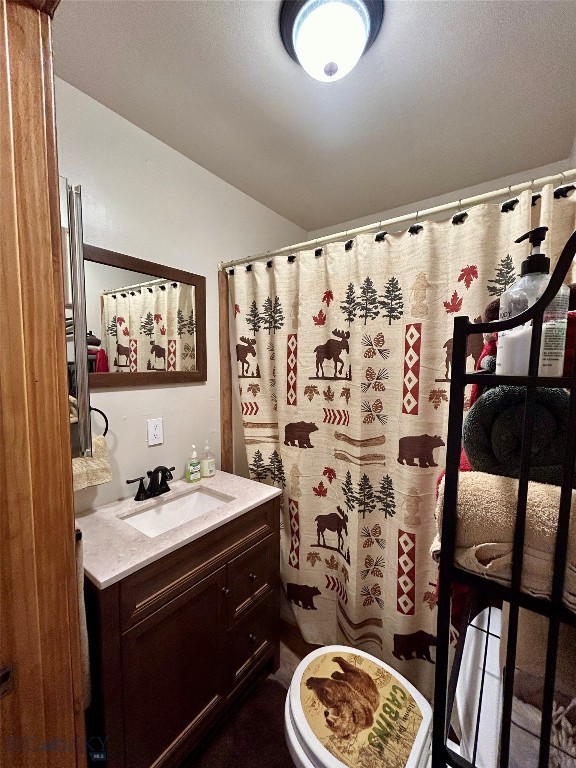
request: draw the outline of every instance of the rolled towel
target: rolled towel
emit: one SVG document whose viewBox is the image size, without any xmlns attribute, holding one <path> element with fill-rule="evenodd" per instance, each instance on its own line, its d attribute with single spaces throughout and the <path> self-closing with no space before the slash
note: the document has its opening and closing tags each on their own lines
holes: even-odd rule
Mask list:
<svg viewBox="0 0 576 768">
<path fill-rule="evenodd" d="M 467 414 L 463 429 L 463 446 L 473 470 L 497 475 L 519 477 L 522 443 L 525 391 L 523 387 L 500 386 L 488 390 L 476 401 Z M 530 479 L 545 483 L 560 484 L 562 480 L 562 466 L 568 434 L 569 396 L 565 390 L 558 388 L 537 388 L 535 397 Z"/>
<path fill-rule="evenodd" d="M 518 491 L 518 479 L 498 477 L 479 472 L 464 472 L 459 475 L 458 502 L 456 513 L 456 540 L 455 563 L 464 569 L 490 578 L 504 584 L 511 584 L 512 555 Z M 554 553 L 560 498 L 560 487 L 530 481 L 528 491 L 522 584 L 522 590 L 537 597 L 549 597 L 551 591 Z M 568 540 L 567 564 L 564 591 L 564 602 L 571 610 L 576 611 L 576 495 L 573 491 L 571 509 L 571 525 Z M 439 487 L 436 511 L 437 533 L 430 550 L 432 557 L 438 561 L 440 557 L 442 520 L 444 503 L 444 478 Z"/>
</svg>

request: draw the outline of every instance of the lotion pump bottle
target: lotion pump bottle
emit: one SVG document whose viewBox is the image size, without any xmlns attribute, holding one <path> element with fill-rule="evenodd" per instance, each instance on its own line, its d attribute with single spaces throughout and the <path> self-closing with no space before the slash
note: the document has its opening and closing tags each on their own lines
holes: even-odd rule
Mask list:
<svg viewBox="0 0 576 768">
<path fill-rule="evenodd" d="M 511 318 L 526 310 L 536 302 L 544 292 L 549 282 L 550 259 L 543 254 L 540 247 L 546 236 L 547 227 L 539 227 L 526 233 L 515 241 L 518 243 L 528 239 L 533 247 L 528 258 L 522 262 L 520 278 L 500 296 L 500 320 Z M 569 288 L 564 284 L 544 311 L 540 353 L 539 376 L 562 376 L 569 296 Z M 496 373 L 502 375 L 513 375 L 524 376 L 528 374 L 532 328 L 530 323 L 512 329 L 499 332 L 496 362 Z"/>
<path fill-rule="evenodd" d="M 207 439 L 206 441 L 204 451 L 200 466 L 201 468 L 201 477 L 213 477 L 215 474 L 215 458 L 210 448 Z"/>
<path fill-rule="evenodd" d="M 199 481 L 201 476 L 200 471 L 200 462 L 194 445 L 192 445 L 191 455 L 186 465 L 186 470 L 185 474 L 187 482 L 191 483 Z"/>
</svg>

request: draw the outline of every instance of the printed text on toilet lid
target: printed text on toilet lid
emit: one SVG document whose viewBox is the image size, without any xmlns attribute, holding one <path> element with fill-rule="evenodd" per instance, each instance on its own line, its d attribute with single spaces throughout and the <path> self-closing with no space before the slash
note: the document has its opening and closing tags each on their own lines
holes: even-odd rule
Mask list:
<svg viewBox="0 0 576 768">
<path fill-rule="evenodd" d="M 318 740 L 339 760 L 351 768 L 404 768 L 408 760 L 422 720 L 422 713 L 411 693 L 389 672 L 370 660 L 353 653 L 324 654 L 313 660 L 305 670 L 301 680 L 301 701 L 307 722 Z"/>
</svg>

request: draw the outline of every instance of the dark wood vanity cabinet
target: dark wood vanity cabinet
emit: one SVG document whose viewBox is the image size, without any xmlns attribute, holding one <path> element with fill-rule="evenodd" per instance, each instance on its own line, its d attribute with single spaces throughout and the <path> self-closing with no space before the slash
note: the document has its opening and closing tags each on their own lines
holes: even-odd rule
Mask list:
<svg viewBox="0 0 576 768">
<path fill-rule="evenodd" d="M 264 668 L 278 668 L 279 573 L 279 502 L 275 498 L 100 591 L 86 579 L 86 604 L 90 643 L 93 701 L 87 715 L 88 737 L 105 737 L 108 768 L 170 768 L 179 764 L 206 732 Z"/>
</svg>

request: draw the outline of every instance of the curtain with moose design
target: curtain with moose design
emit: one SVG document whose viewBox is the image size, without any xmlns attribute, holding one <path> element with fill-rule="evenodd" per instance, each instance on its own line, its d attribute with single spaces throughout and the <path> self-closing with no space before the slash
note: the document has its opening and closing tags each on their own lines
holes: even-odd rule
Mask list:
<svg viewBox="0 0 576 768">
<path fill-rule="evenodd" d="M 323 645 L 338 642 L 362 648 L 392 665 L 428 696 L 432 695 L 435 636 L 437 569 L 428 552 L 435 532 L 434 512 L 437 477 L 444 466 L 451 365 L 453 319 L 458 313 L 479 319 L 487 305 L 511 285 L 530 249 L 526 242 L 515 244 L 517 237 L 540 224 L 550 227 L 543 249 L 554 265 L 576 222 L 576 195 L 555 199 L 550 185 L 537 197 L 525 191 L 514 205 L 482 205 L 445 222 L 423 222 L 407 231 L 384 235 L 364 234 L 351 241 L 274 258 L 270 268 L 263 261 L 237 270 L 230 280 L 236 327 L 236 355 L 245 441 L 251 478 L 281 487 L 281 571 L 286 594 L 305 640 Z M 482 337 L 470 337 L 468 365 L 472 369 L 482 350 Z"/>
<path fill-rule="evenodd" d="M 175 282 L 167 282 L 162 284 L 137 288 L 119 289 L 113 293 L 104 293 L 101 297 L 101 328 L 102 344 L 108 356 L 110 371 L 129 372 L 154 371 L 194 371 L 196 367 L 196 324 L 194 310 L 194 286 Z"/>
</svg>

